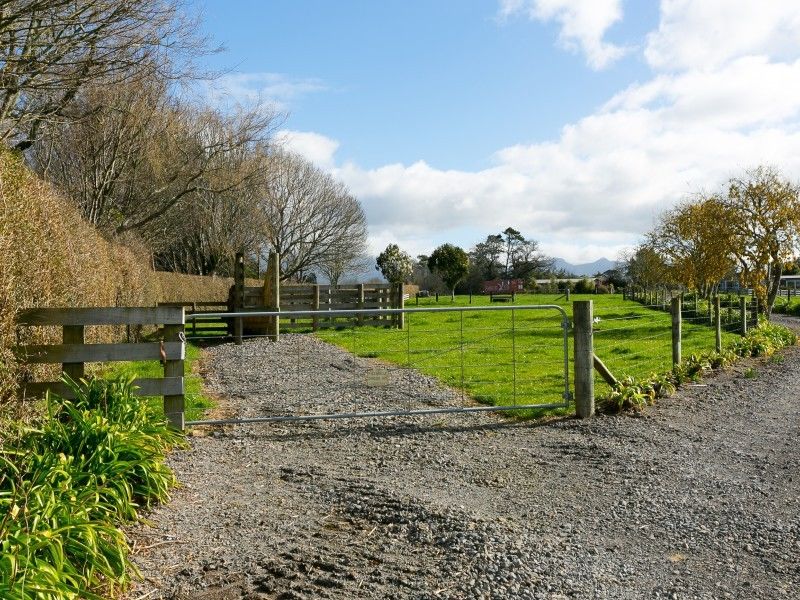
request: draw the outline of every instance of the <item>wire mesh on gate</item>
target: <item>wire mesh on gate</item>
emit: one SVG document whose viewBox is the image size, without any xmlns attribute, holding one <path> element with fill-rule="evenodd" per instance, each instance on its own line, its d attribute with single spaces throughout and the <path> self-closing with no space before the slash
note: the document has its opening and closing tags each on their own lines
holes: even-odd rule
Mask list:
<svg viewBox="0 0 800 600">
<path fill-rule="evenodd" d="M 470 410 L 519 410 L 566 407 L 570 397 L 569 384 L 568 318 L 562 307 L 555 305 L 527 305 L 353 310 L 227 313 L 200 316 L 196 318 L 252 318 L 278 316 L 282 320 L 312 317 L 318 319 L 351 317 L 348 326 L 319 330 L 312 341 L 299 342 L 295 334 L 281 334 L 280 345 L 285 347 L 285 355 L 279 358 L 273 384 L 280 394 L 273 394 L 261 420 L 313 415 L 362 415 L 379 413 L 406 414 L 416 411 L 456 410 L 463 406 Z M 321 398 L 309 383 L 308 369 L 316 364 L 314 354 L 322 343 L 330 343 L 344 349 L 333 362 L 338 372 L 331 376 L 327 365 L 317 365 L 317 374 L 325 379 L 325 398 Z M 409 369 L 430 376 L 431 398 L 420 398 L 418 392 L 404 394 L 403 380 Z M 386 327 L 360 327 L 356 325 L 360 316 L 388 318 Z M 439 389 L 433 377 L 459 392 L 454 395 Z M 405 318 L 404 328 L 398 329 L 391 317 L 400 314 Z"/>
</svg>

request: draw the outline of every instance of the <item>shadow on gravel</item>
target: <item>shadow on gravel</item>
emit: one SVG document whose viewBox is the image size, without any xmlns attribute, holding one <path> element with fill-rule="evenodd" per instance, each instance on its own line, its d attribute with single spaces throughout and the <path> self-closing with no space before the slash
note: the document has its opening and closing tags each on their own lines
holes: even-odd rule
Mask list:
<svg viewBox="0 0 800 600">
<path fill-rule="evenodd" d="M 439 433 L 447 433 L 454 434 L 461 433 L 520 430 L 530 431 L 545 427 L 561 426 L 571 422 L 579 422 L 574 416 L 550 418 L 546 420 L 518 422 L 512 421 L 485 422 L 467 425 L 457 425 L 434 422 L 428 424 L 406 423 L 357 423 L 353 421 L 336 420 L 323 423 L 295 423 L 290 425 L 282 424 L 283 431 L 274 431 L 270 425 L 264 424 L 241 425 L 211 433 L 212 437 L 223 438 L 240 435 L 246 430 L 247 436 L 268 441 L 280 442 L 327 439 L 345 439 L 351 437 L 368 437 L 376 439 L 395 437 L 409 437 Z"/>
</svg>

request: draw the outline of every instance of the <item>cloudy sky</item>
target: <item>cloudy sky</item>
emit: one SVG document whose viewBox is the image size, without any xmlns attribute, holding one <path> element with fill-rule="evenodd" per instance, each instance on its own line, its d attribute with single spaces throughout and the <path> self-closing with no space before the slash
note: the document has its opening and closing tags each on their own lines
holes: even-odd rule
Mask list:
<svg viewBox="0 0 800 600">
<path fill-rule="evenodd" d="M 616 257 L 621 248 L 635 244 L 661 210 L 696 192 L 718 190 L 728 178 L 762 162 L 779 168 L 791 179 L 800 179 L 800 0 L 570 0 L 199 0 L 208 33 L 228 51 L 209 60 L 212 67 L 228 70 L 208 95 L 218 103 L 269 101 L 287 114 L 280 135 L 285 144 L 343 180 L 362 202 L 369 221 L 371 249 L 376 253 L 392 241 L 416 256 L 448 241 L 467 248 L 510 225 L 539 241 L 544 252 L 575 262 Z"/>
</svg>

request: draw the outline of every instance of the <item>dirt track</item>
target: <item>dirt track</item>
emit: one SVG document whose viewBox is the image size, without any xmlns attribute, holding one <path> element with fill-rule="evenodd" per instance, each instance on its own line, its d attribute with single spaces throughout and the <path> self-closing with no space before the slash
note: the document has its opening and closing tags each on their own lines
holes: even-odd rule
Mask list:
<svg viewBox="0 0 800 600">
<path fill-rule="evenodd" d="M 184 487 L 150 517 L 154 525 L 132 533 L 140 550 L 135 557 L 146 579 L 132 591 L 131 598 L 796 598 L 800 583 L 800 474 L 798 470 L 800 375 L 800 348 L 792 348 L 780 363 L 758 363 L 756 379 L 743 378 L 743 366 L 684 390 L 647 411 L 644 417 L 602 417 L 588 421 L 564 420 L 541 425 L 509 423 L 495 416 L 475 415 L 239 427 L 192 439 L 190 450 L 174 454 L 172 463 Z M 250 416 L 336 380 L 337 372 L 367 368 L 341 351 L 304 336 L 285 336 L 279 348 L 260 341 L 209 350 L 210 386 L 230 399 L 234 413 Z M 388 404 L 455 404 L 460 400 L 446 390 L 433 388 L 429 378 L 391 371 L 392 385 L 402 378 L 404 398 L 387 398 Z M 301 387 L 267 375 L 294 350 L 297 343 L 317 359 L 305 359 Z M 315 396 L 321 404 L 346 401 L 354 406 L 373 400 L 336 389 Z"/>
</svg>

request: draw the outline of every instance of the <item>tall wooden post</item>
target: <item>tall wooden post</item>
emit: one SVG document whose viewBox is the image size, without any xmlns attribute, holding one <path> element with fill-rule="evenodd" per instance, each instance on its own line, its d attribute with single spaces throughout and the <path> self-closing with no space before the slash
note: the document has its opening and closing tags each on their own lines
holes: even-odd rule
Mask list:
<svg viewBox="0 0 800 600">
<path fill-rule="evenodd" d="M 714 313 L 715 335 L 715 347 L 717 353 L 721 352 L 722 348 L 721 321 L 721 307 L 720 296 L 716 295 L 714 298 Z"/>
<path fill-rule="evenodd" d="M 164 363 L 164 377 L 184 377 L 185 337 L 184 333 L 185 325 L 185 309 L 181 308 L 181 324 L 164 325 L 164 342 L 181 342 L 182 351 L 179 358 L 168 358 Z M 163 400 L 163 410 L 169 426 L 182 431 L 185 427 L 184 411 L 185 407 L 185 398 L 183 393 L 176 395 L 164 395 Z"/>
<path fill-rule="evenodd" d="M 672 359 L 673 368 L 681 364 L 682 358 L 682 318 L 681 301 L 680 297 L 674 297 L 671 302 Z"/>
<path fill-rule="evenodd" d="M 397 299 L 395 304 L 395 308 L 404 309 L 404 286 L 402 282 L 401 282 L 396 285 L 396 289 Z M 396 323 L 398 329 L 404 329 L 404 313 L 398 313 Z"/>
<path fill-rule="evenodd" d="M 740 305 L 741 335 L 746 337 L 748 328 L 747 319 L 748 319 L 747 300 L 747 296 L 742 296 L 739 299 Z"/>
<path fill-rule="evenodd" d="M 235 257 L 234 274 L 234 312 L 242 312 L 244 308 L 244 286 L 245 282 L 244 267 L 244 256 L 242 252 L 238 252 Z M 235 342 L 238 346 L 242 344 L 243 328 L 243 321 L 241 317 L 234 318 L 234 334 Z"/>
<path fill-rule="evenodd" d="M 320 310 L 320 285 L 314 285 L 313 290 L 312 308 L 315 312 Z M 317 315 L 313 315 L 312 330 L 316 332 L 319 328 L 319 319 Z"/>
<path fill-rule="evenodd" d="M 365 287 L 363 283 L 358 284 L 358 309 L 361 310 L 364 308 L 365 300 Z M 357 317 L 357 322 L 359 326 L 363 325 L 364 321 L 364 315 L 360 312 Z"/>
<path fill-rule="evenodd" d="M 76 325 L 68 326 L 63 326 L 62 339 L 64 344 L 84 344 L 85 340 L 85 327 L 82 325 Z M 76 382 L 85 376 L 85 364 L 81 362 L 79 363 L 62 363 L 62 372 L 67 375 Z"/>
<path fill-rule="evenodd" d="M 269 255 L 264 287 L 263 299 L 265 307 L 268 311 L 280 311 L 280 256 L 276 251 L 271 251 Z M 280 325 L 278 317 L 267 317 L 267 336 L 270 341 L 278 341 Z"/>
<path fill-rule="evenodd" d="M 574 347 L 574 379 L 576 414 L 580 418 L 585 418 L 593 416 L 595 411 L 593 361 L 593 305 L 591 301 L 573 301 Z"/>
</svg>

